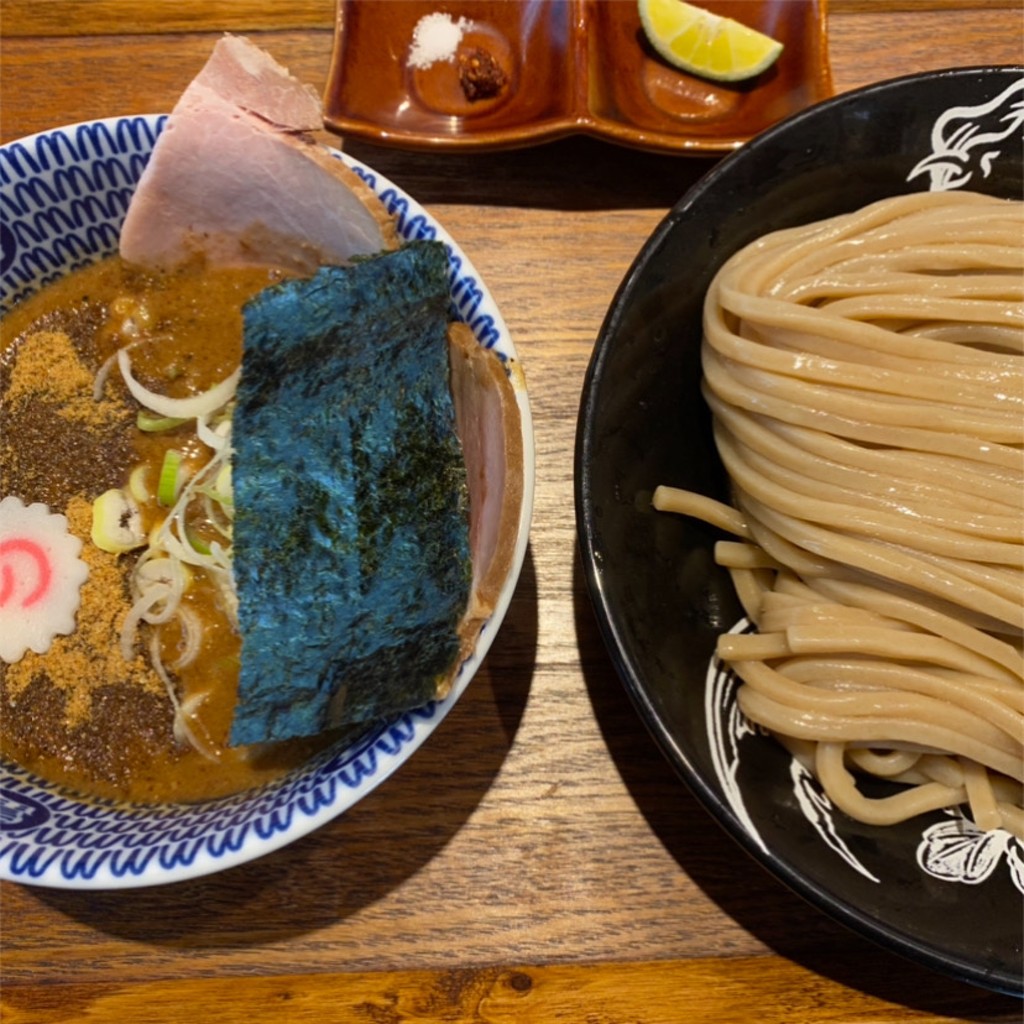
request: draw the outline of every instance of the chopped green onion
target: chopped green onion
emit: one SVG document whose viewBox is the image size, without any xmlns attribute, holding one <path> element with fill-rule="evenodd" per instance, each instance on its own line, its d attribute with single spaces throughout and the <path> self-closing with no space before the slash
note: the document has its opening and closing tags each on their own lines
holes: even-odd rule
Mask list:
<svg viewBox="0 0 1024 1024">
<path fill-rule="evenodd" d="M 184 418 L 163 416 L 144 409 L 138 412 L 136 424 L 139 429 L 145 432 L 160 432 L 172 429 L 188 421 Z"/>
<path fill-rule="evenodd" d="M 93 543 L 102 550 L 117 554 L 142 546 L 145 542 L 146 535 L 142 528 L 142 517 L 138 506 L 132 497 L 124 491 L 115 488 L 105 492 L 93 501 L 91 536 Z"/>
<path fill-rule="evenodd" d="M 174 449 L 169 449 L 165 454 L 160 474 L 157 491 L 157 499 L 160 504 L 166 507 L 172 507 L 177 500 L 184 477 L 182 470 L 182 453 Z"/>
<path fill-rule="evenodd" d="M 128 484 L 128 491 L 137 503 L 141 505 L 150 501 L 152 496 L 150 493 L 146 479 L 147 475 L 147 468 L 144 463 L 135 467 L 130 474 Z"/>
<path fill-rule="evenodd" d="M 208 487 L 199 489 L 212 501 L 220 505 L 225 515 L 231 517 L 233 510 L 233 494 L 230 462 L 226 463 L 219 471 L 213 484 Z"/>
<path fill-rule="evenodd" d="M 204 555 L 210 555 L 212 552 L 210 545 L 200 536 L 190 529 L 186 529 L 186 537 L 190 546 L 198 553 Z"/>
</svg>

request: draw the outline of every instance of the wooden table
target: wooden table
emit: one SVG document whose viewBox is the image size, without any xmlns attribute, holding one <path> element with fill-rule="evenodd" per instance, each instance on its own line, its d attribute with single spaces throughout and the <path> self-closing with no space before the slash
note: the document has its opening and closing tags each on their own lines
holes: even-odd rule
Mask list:
<svg viewBox="0 0 1024 1024">
<path fill-rule="evenodd" d="M 495 154 L 418 154 L 349 143 L 346 148 L 416 195 L 459 239 L 506 315 L 527 373 L 535 419 L 538 477 L 531 547 L 515 600 L 486 664 L 459 705 L 415 758 L 348 814 L 275 855 L 214 877 L 162 889 L 83 894 L 2 886 L 2 1002 L 4 1021 L 233 1022 L 629 1022 L 1020 1021 L 1021 1004 L 944 978 L 894 956 L 827 919 L 773 880 L 714 825 L 663 761 L 624 695 L 597 633 L 576 552 L 571 458 L 580 390 L 596 334 L 614 290 L 647 235 L 709 160 L 645 154 L 579 138 L 525 150 Z M 3 0 L 1 130 L 4 141 L 55 125 L 108 114 L 167 111 L 224 29 L 248 33 L 308 83 L 324 84 L 332 43 L 333 0 Z M 831 58 L 837 92 L 907 72 L 952 65 L 1021 60 L 1020 0 L 833 0 L 830 12 Z"/>
</svg>

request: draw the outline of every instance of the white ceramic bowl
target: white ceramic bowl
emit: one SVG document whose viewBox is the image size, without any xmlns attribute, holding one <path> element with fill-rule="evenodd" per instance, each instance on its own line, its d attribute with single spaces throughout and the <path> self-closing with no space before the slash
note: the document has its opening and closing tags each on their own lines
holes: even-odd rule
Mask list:
<svg viewBox="0 0 1024 1024">
<path fill-rule="evenodd" d="M 464 663 L 448 697 L 377 726 L 348 747 L 329 750 L 277 782 L 235 796 L 192 805 L 141 806 L 81 799 L 9 762 L 0 762 L 0 878 L 40 886 L 77 889 L 129 888 L 181 881 L 232 867 L 278 849 L 337 817 L 389 777 L 427 738 L 465 690 L 486 653 L 507 610 L 525 556 L 533 504 L 534 450 L 529 400 L 517 374 L 524 452 L 524 485 L 515 558 L 493 614 L 481 632 L 474 654 Z M 137 182 L 167 115 L 116 117 L 54 129 L 0 147 L 0 314 L 48 281 L 116 250 L 120 225 Z M 480 344 L 512 359 L 517 355 L 500 312 L 473 266 L 449 235 L 414 199 L 372 170 L 337 152 L 374 190 L 397 220 L 399 232 L 405 240 L 436 239 L 445 243 L 448 253 L 453 314 L 470 325 Z"/>
</svg>

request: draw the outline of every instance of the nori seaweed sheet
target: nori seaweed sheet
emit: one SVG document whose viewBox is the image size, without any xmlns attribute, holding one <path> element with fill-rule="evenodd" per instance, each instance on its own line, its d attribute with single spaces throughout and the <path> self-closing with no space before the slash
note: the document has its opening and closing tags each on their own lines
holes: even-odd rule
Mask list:
<svg viewBox="0 0 1024 1024">
<path fill-rule="evenodd" d="M 244 309 L 244 355 L 233 421 L 234 569 L 243 642 L 238 698 L 229 742 L 241 745 L 312 734 L 337 725 L 381 718 L 425 703 L 435 696 L 437 677 L 450 670 L 458 651 L 456 628 L 468 600 L 471 572 L 466 471 L 455 427 L 446 336 L 449 304 L 446 250 L 439 242 L 418 242 L 345 268 L 325 267 L 311 279 L 287 282 L 261 292 Z"/>
</svg>

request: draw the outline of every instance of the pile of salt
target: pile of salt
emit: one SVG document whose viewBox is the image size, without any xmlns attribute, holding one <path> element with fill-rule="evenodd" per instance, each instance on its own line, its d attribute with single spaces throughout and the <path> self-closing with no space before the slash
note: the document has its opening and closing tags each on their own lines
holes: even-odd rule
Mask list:
<svg viewBox="0 0 1024 1024">
<path fill-rule="evenodd" d="M 456 22 L 450 15 L 442 13 L 432 13 L 421 18 L 415 26 L 408 61 L 410 67 L 424 69 L 439 61 L 450 61 L 454 56 L 465 31 L 469 26 L 467 19 L 461 16 Z"/>
</svg>

